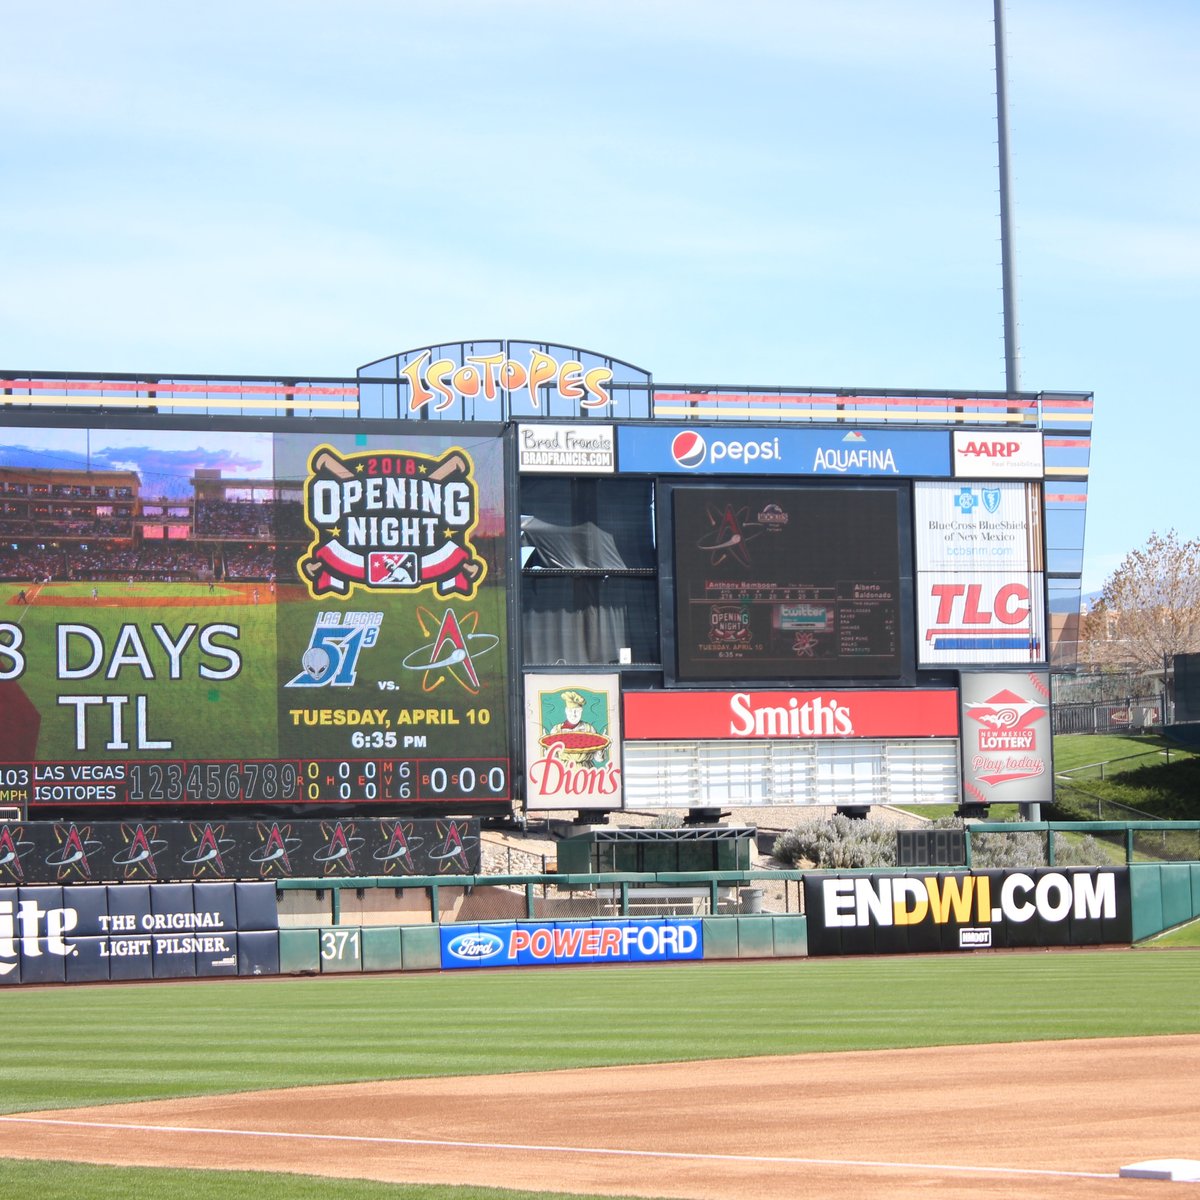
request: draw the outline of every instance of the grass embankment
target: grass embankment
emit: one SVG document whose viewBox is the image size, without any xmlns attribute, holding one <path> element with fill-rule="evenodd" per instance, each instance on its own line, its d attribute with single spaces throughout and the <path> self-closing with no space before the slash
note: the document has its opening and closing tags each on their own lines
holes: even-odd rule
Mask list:
<svg viewBox="0 0 1200 1200">
<path fill-rule="evenodd" d="M 1103 805 L 1119 804 L 1161 819 L 1180 820 L 1200 820 L 1200 756 L 1155 735 L 1125 737 L 1086 735 L 1060 735 L 1054 738 L 1054 763 L 1056 774 L 1055 818 L 1070 820 L 1096 819 L 1098 811 L 1108 818 L 1121 819 L 1117 812 L 1105 813 Z"/>
</svg>

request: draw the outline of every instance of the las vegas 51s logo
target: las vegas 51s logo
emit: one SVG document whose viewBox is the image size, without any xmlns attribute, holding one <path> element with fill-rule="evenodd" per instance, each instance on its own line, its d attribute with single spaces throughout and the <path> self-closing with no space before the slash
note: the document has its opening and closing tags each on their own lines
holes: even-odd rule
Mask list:
<svg viewBox="0 0 1200 1200">
<path fill-rule="evenodd" d="M 318 615 L 308 645 L 301 658 L 302 670 L 284 686 L 293 687 L 351 686 L 355 682 L 359 655 L 362 650 L 376 644 L 383 616 L 381 612 L 349 612 L 329 611 Z"/>
</svg>

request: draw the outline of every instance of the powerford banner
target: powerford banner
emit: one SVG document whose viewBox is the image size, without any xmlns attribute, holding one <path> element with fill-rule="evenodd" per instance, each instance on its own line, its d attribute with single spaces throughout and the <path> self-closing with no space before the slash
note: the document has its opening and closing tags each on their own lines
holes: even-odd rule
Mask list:
<svg viewBox="0 0 1200 1200">
<path fill-rule="evenodd" d="M 907 953 L 970 949 L 1129 943 L 1132 936 L 1130 889 L 1127 867 L 1102 869 L 1037 869 L 1026 871 L 997 870 L 914 874 L 809 874 L 803 880 L 810 955 Z"/>
<path fill-rule="evenodd" d="M 278 919 L 274 884 L 261 882 L 229 883 L 126 884 L 110 886 L 70 886 L 0 887 L 0 984 L 95 982 L 207 976 L 279 974 Z"/>
<path fill-rule="evenodd" d="M 626 920 L 508 924 L 501 923 L 472 926 L 454 925 L 440 927 L 442 969 L 461 969 L 526 965 L 599 964 L 702 959 L 704 938 L 701 919 L 630 921 Z"/>
<path fill-rule="evenodd" d="M 987 804 L 998 802 L 1053 803 L 1052 738 L 1050 715 L 1050 680 L 1047 672 L 962 672 L 961 680 L 963 747 L 964 801 Z"/>
<path fill-rule="evenodd" d="M 654 474 L 755 474 L 805 476 L 917 476 L 950 477 L 950 433 L 942 431 L 852 430 L 789 429 L 776 426 L 731 429 L 713 427 L 640 425 L 618 427 L 618 466 L 621 473 Z"/>
</svg>

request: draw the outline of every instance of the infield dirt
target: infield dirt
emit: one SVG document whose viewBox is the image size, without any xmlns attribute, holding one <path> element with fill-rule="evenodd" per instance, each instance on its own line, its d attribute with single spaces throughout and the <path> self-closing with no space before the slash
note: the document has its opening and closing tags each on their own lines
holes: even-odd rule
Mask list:
<svg viewBox="0 0 1200 1200">
<path fill-rule="evenodd" d="M 0 1155 L 113 1164 L 261 1170 L 428 1184 L 472 1184 L 535 1190 L 706 1200 L 935 1197 L 941 1200 L 987 1197 L 1164 1197 L 1160 1182 L 1117 1178 L 1120 1166 L 1149 1158 L 1200 1158 L 1200 1035 L 912 1049 L 630 1066 L 540 1073 L 393 1081 L 140 1103 L 0 1118 Z"/>
</svg>

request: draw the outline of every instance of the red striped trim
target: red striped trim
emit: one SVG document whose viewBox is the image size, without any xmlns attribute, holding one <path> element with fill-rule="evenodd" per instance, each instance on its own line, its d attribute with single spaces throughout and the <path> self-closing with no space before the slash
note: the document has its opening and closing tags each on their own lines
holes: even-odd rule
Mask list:
<svg viewBox="0 0 1200 1200">
<path fill-rule="evenodd" d="M 1091 444 L 1091 438 L 1064 438 L 1045 436 L 1044 441 L 1045 446 L 1062 447 L 1066 448 L 1073 447 L 1089 447 Z"/>
<path fill-rule="evenodd" d="M 782 394 L 689 393 L 671 393 L 655 391 L 652 396 L 655 403 L 674 402 L 730 403 L 741 404 L 820 404 L 841 407 L 869 405 L 883 405 L 889 407 L 937 407 L 941 408 L 982 407 L 1036 409 L 1037 399 L 982 399 L 959 397 L 938 398 L 932 397 L 834 396 L 794 393 Z"/>
<path fill-rule="evenodd" d="M 1084 409 L 1091 410 L 1094 405 L 1093 399 L 1046 399 L 1043 403 L 1043 410 L 1048 411 L 1062 409 Z"/>
<path fill-rule="evenodd" d="M 1048 503 L 1086 503 L 1087 499 L 1087 494 L 1055 494 L 1047 493 L 1044 500 Z"/>
<path fill-rule="evenodd" d="M 308 387 L 264 384 L 259 385 L 174 384 L 121 381 L 30 380 L 0 379 L 0 388 L 73 391 L 98 390 L 117 392 L 195 393 L 220 394 L 347 395 L 358 395 L 358 387 Z"/>
</svg>

